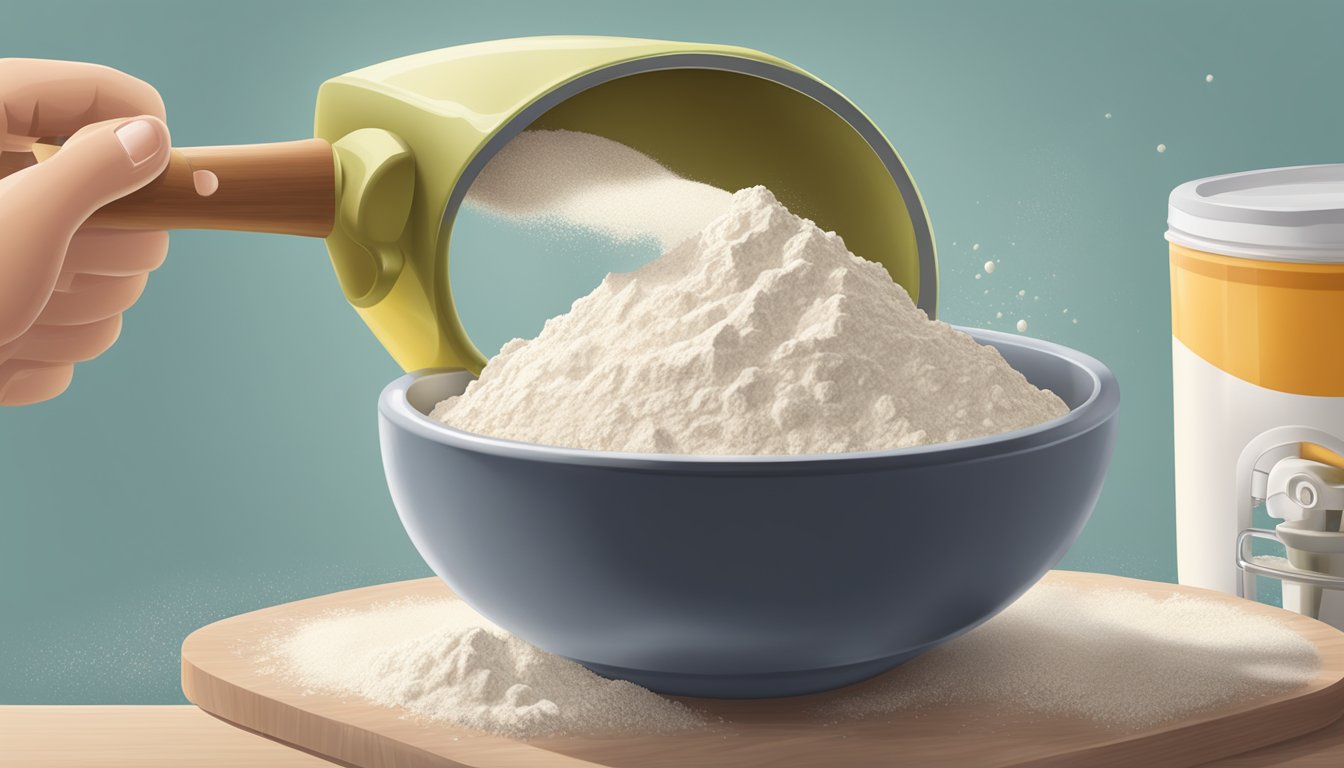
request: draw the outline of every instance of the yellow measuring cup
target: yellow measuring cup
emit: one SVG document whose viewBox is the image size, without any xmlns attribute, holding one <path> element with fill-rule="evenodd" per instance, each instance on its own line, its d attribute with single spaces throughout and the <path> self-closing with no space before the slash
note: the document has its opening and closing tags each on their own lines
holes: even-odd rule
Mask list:
<svg viewBox="0 0 1344 768">
<path fill-rule="evenodd" d="M 324 237 L 343 292 L 403 370 L 461 368 L 478 373 L 486 360 L 461 326 L 448 277 L 453 222 L 473 179 L 510 139 L 527 129 L 564 129 L 595 134 L 635 148 L 681 176 L 732 191 L 762 183 L 790 210 L 840 234 L 853 252 L 882 264 L 932 318 L 936 312 L 937 278 L 933 237 L 919 193 L 899 156 L 874 124 L 840 93 L 805 71 L 765 53 L 733 46 L 608 37 L 562 36 L 490 41 L 417 54 L 360 69 L 324 82 L 317 95 L 314 139 L 277 144 L 175 150 L 167 172 L 144 189 L 95 213 L 97 226 L 148 229 L 230 229 Z M 192 172 L 210 170 L 220 179 L 217 193 L 203 198 L 195 193 Z"/>
</svg>

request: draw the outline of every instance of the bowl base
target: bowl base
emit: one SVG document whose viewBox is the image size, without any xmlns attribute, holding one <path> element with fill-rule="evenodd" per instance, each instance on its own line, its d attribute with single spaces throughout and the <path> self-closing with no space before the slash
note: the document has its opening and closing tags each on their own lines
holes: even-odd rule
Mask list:
<svg viewBox="0 0 1344 768">
<path fill-rule="evenodd" d="M 606 678 L 626 680 L 663 695 L 711 698 L 746 699 L 788 697 L 822 692 L 854 684 L 878 675 L 921 653 L 924 649 L 855 664 L 801 671 L 739 675 L 684 674 L 632 669 L 574 660 L 595 673 Z"/>
</svg>

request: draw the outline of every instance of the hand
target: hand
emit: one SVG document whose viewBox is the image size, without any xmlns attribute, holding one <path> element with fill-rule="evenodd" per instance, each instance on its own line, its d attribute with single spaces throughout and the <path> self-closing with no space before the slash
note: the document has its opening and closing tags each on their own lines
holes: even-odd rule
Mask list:
<svg viewBox="0 0 1344 768">
<path fill-rule="evenodd" d="M 162 99 L 151 86 L 124 73 L 92 64 L 0 58 L 0 405 L 20 405 L 55 398 L 69 386 L 75 363 L 90 360 L 112 346 L 121 331 L 121 315 L 141 296 L 149 273 L 163 262 L 168 248 L 168 233 L 99 230 L 82 227 L 91 214 L 106 204 L 139 189 L 160 174 L 169 162 L 170 142 Z M 66 139 L 60 149 L 40 163 L 33 152 L 36 140 Z"/>
</svg>

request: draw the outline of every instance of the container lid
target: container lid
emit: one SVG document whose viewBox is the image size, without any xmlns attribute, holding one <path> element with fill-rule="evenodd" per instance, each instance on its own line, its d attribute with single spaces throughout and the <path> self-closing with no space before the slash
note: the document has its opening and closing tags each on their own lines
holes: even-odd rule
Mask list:
<svg viewBox="0 0 1344 768">
<path fill-rule="evenodd" d="M 1344 163 L 1259 170 L 1200 179 L 1180 185 L 1170 194 L 1167 240 L 1183 246 L 1228 256 L 1296 262 L 1344 263 Z"/>
</svg>

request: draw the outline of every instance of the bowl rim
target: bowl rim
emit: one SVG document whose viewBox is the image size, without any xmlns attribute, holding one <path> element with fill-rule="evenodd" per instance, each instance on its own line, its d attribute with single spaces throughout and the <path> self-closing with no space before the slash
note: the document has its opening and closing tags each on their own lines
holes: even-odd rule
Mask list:
<svg viewBox="0 0 1344 768">
<path fill-rule="evenodd" d="M 408 392 L 413 383 L 430 376 L 470 374 L 463 370 L 426 369 L 405 374 L 388 383 L 379 396 L 378 409 L 381 421 L 391 428 L 457 449 L 529 461 L 657 471 L 799 474 L 814 471 L 857 471 L 979 460 L 1044 447 L 1080 436 L 1113 419 L 1119 408 L 1119 387 L 1116 378 L 1104 364 L 1089 355 L 1057 343 L 997 331 L 953 326 L 983 344 L 1018 347 L 1062 360 L 1085 373 L 1092 380 L 1092 393 L 1079 405 L 1060 417 L 1024 428 L 983 437 L 897 449 L 797 455 L 709 455 L 615 452 L 528 443 L 467 432 L 429 418 L 409 403 Z"/>
</svg>

